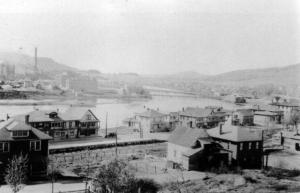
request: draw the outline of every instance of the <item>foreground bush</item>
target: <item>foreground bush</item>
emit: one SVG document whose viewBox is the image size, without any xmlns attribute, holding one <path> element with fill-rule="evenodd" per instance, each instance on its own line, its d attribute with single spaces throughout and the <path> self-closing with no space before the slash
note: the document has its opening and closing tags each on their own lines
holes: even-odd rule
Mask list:
<svg viewBox="0 0 300 193">
<path fill-rule="evenodd" d="M 152 180 L 146 179 L 137 179 L 134 174 L 132 169 L 130 169 L 128 163 L 120 160 L 113 160 L 107 164 L 100 167 L 97 171 L 92 181 L 92 188 L 95 193 L 140 193 L 138 192 L 147 193 L 157 193 L 160 188 L 160 186 Z"/>
</svg>

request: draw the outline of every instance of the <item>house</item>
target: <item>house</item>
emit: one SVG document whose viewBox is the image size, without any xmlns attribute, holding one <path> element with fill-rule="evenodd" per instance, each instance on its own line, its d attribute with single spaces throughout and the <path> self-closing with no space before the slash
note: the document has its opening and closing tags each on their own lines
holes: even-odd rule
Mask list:
<svg viewBox="0 0 300 193">
<path fill-rule="evenodd" d="M 123 122 L 125 125 L 126 126 L 130 128 L 133 128 L 135 132 L 136 131 L 139 131 L 141 126 L 140 127 L 140 122 L 135 118 L 137 117 L 129 117 L 131 118 L 127 118 L 123 120 Z"/>
<path fill-rule="evenodd" d="M 154 132 L 163 131 L 169 130 L 168 115 L 152 109 L 148 109 L 145 112 L 136 114 L 136 120 L 140 123 L 140 127 L 142 131 L 142 133 L 147 134 Z"/>
<path fill-rule="evenodd" d="M 203 127 L 208 128 L 214 127 L 220 123 L 220 122 L 224 122 L 226 118 L 229 114 L 221 108 L 214 108 L 208 107 L 204 108 L 194 107 L 187 107 L 180 111 L 178 117 L 179 115 L 179 122 L 180 126 L 185 127 L 195 128 L 195 127 L 199 128 Z"/>
<path fill-rule="evenodd" d="M 289 115 L 290 117 L 292 111 L 299 108 L 300 106 L 300 104 L 299 103 L 295 103 L 289 102 L 285 99 L 281 100 L 274 101 L 274 99 L 270 105 L 273 106 L 277 107 L 278 109 L 283 111 L 284 120 L 285 119 L 289 118 Z"/>
<path fill-rule="evenodd" d="M 254 113 L 254 123 L 256 124 L 263 125 L 276 124 L 281 123 L 277 120 L 280 120 L 280 118 L 278 114 L 273 112 L 265 111 L 258 111 Z"/>
<path fill-rule="evenodd" d="M 252 127 L 243 126 L 239 125 L 233 125 L 231 120 L 227 120 L 224 124 L 220 124 L 219 127 L 212 128 L 207 130 L 208 135 L 217 143 L 221 145 L 225 149 L 229 152 L 229 165 L 233 165 L 240 166 L 243 168 L 260 168 L 262 163 L 263 147 L 262 130 Z"/>
<path fill-rule="evenodd" d="M 167 154 L 167 158 L 168 164 L 172 166 L 173 168 L 177 167 L 181 167 L 186 170 L 197 170 L 206 169 L 210 166 L 215 166 L 220 163 L 221 160 L 225 161 L 228 159 L 226 153 L 221 154 L 219 146 L 213 142 L 212 138 L 208 134 L 206 130 L 202 128 L 177 127 L 172 133 L 168 141 Z"/>
<path fill-rule="evenodd" d="M 283 131 L 273 136 L 273 141 L 279 145 L 283 146 L 284 149 L 289 152 L 293 153 L 300 154 L 300 136 L 299 132 L 287 131 Z"/>
<path fill-rule="evenodd" d="M 252 109 L 237 109 L 237 110 L 233 112 L 232 117 L 232 124 L 235 125 L 246 125 L 250 126 L 254 125 L 254 113 Z"/>
<path fill-rule="evenodd" d="M 242 96 L 235 96 L 235 100 L 234 103 L 239 104 L 247 103 L 246 102 L 246 98 Z"/>
<path fill-rule="evenodd" d="M 254 123 L 260 124 L 264 124 L 267 122 L 269 122 L 277 124 L 281 124 L 283 120 L 283 118 L 284 112 L 275 106 L 260 104 L 258 105 L 254 105 L 252 109 L 253 109 L 254 113 Z"/>
<path fill-rule="evenodd" d="M 76 138 L 88 136 L 94 136 L 98 135 L 98 131 L 100 127 L 100 121 L 93 113 L 90 109 L 83 108 L 79 107 L 71 107 L 65 111 L 66 112 L 61 113 L 57 111 L 44 111 L 36 110 L 25 115 L 25 122 L 33 127 L 34 127 L 53 137 L 54 140 L 62 140 L 70 138 Z"/>
<path fill-rule="evenodd" d="M 10 159 L 15 155 L 20 155 L 21 153 L 28 156 L 29 177 L 41 177 L 47 175 L 47 170 L 48 148 L 48 141 L 52 139 L 50 136 L 29 125 L 25 123 L 25 119 L 23 116 L 23 120 L 15 119 L 11 118 L 5 121 L 0 123 L 0 161 L 4 167 L 0 167 L 0 177 L 4 173 L 5 167 Z"/>
</svg>

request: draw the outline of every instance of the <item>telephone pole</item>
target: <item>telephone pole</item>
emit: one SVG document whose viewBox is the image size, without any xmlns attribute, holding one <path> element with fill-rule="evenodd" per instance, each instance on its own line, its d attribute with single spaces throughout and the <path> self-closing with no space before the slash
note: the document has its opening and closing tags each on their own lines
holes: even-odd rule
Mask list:
<svg viewBox="0 0 300 193">
<path fill-rule="evenodd" d="M 107 137 L 107 123 L 108 113 L 106 111 L 106 120 L 105 133 L 105 137 Z"/>
</svg>

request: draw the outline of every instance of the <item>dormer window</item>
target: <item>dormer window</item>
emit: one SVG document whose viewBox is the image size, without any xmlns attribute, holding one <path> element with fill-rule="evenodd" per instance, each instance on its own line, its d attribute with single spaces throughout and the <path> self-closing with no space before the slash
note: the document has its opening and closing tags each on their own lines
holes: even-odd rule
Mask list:
<svg viewBox="0 0 300 193">
<path fill-rule="evenodd" d="M 15 131 L 13 131 L 12 134 L 13 137 L 28 137 L 29 135 L 29 131 L 19 130 Z"/>
</svg>

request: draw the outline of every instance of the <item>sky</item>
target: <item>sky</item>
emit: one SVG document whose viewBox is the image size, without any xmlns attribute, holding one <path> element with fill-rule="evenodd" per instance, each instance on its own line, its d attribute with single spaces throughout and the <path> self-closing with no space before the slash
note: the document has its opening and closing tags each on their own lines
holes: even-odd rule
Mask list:
<svg viewBox="0 0 300 193">
<path fill-rule="evenodd" d="M 0 50 L 17 52 L 34 56 L 34 46 L 38 47 L 38 55 L 52 58 L 58 62 L 81 69 L 95 69 L 107 73 L 132 72 L 143 74 L 170 74 L 185 71 L 194 71 L 204 74 L 216 74 L 240 69 L 277 67 L 300 63 L 300 2 L 296 0 L 175 0 L 36 0 L 0 0 Z"/>
</svg>

